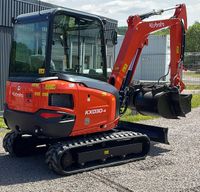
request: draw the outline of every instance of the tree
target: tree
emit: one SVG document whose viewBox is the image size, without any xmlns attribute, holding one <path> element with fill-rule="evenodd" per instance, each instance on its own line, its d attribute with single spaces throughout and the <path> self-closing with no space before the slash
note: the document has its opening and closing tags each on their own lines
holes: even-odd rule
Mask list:
<svg viewBox="0 0 200 192">
<path fill-rule="evenodd" d="M 166 29 L 163 29 L 153 33 L 153 35 L 168 35 L 170 31 L 169 32 L 169 28 L 164 28 Z"/>
<path fill-rule="evenodd" d="M 192 26 L 190 26 L 186 34 L 186 51 L 189 52 L 200 52 L 200 24 L 199 22 L 195 22 Z"/>
<path fill-rule="evenodd" d="M 127 26 L 121 26 L 123 27 L 118 27 L 117 31 L 119 35 L 125 35 L 126 32 L 128 28 Z"/>
</svg>

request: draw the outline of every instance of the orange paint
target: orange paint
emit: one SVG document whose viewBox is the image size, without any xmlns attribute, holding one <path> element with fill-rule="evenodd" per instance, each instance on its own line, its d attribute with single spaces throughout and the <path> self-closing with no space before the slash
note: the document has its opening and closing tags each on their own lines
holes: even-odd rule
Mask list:
<svg viewBox="0 0 200 192">
<path fill-rule="evenodd" d="M 91 133 L 104 131 L 112 129 L 117 125 L 119 118 L 120 117 L 116 117 L 116 101 L 115 96 L 109 93 L 98 90 L 92 89 L 78 84 L 80 83 L 73 83 L 65 81 L 57 80 L 53 80 L 40 83 L 36 85 L 29 83 L 7 82 L 7 89 L 6 102 L 9 108 L 16 111 L 28 112 L 29 113 L 34 113 L 41 109 L 45 109 L 53 111 L 59 111 L 64 112 L 75 115 L 76 117 L 75 125 L 71 134 L 72 136 Z M 47 96 L 51 93 L 67 93 L 73 95 L 74 103 L 74 109 L 69 109 L 60 107 L 50 106 L 48 105 L 49 101 L 49 97 Z M 89 119 L 89 123 L 86 124 L 86 119 Z M 28 101 L 27 99 L 27 95 L 29 95 Z M 56 87 L 56 89 L 52 88 Z"/>
</svg>

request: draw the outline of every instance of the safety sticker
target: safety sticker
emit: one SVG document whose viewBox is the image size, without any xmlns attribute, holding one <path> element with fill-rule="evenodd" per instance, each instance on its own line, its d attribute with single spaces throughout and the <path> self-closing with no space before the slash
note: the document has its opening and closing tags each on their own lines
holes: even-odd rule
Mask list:
<svg viewBox="0 0 200 192">
<path fill-rule="evenodd" d="M 46 84 L 45 87 L 46 90 L 55 90 L 56 89 L 56 85 L 54 84 Z"/>
<path fill-rule="evenodd" d="M 128 66 L 128 64 L 124 64 L 124 66 L 122 67 L 122 71 L 124 74 L 127 70 Z"/>
<path fill-rule="evenodd" d="M 38 71 L 39 74 L 45 74 L 45 69 L 43 68 L 39 68 Z"/>
<path fill-rule="evenodd" d="M 109 155 L 110 153 L 110 151 L 108 150 L 104 150 L 104 155 Z"/>
</svg>

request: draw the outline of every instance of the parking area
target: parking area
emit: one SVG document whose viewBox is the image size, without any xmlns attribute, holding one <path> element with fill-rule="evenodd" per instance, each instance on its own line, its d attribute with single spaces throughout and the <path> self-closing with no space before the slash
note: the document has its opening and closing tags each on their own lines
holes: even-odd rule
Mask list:
<svg viewBox="0 0 200 192">
<path fill-rule="evenodd" d="M 152 143 L 150 153 L 145 160 L 130 163 L 119 166 L 105 168 L 66 177 L 60 177 L 50 172 L 44 162 L 44 156 L 42 155 L 24 158 L 12 158 L 5 153 L 1 146 L 0 149 L 0 192 L 6 192 L 17 191 L 21 192 L 26 191 L 43 192 L 62 192 L 66 191 L 73 192 L 134 192 L 146 192 L 175 191 L 179 192 L 194 191 L 200 191 L 200 108 L 195 108 L 186 118 L 182 118 L 179 120 L 169 120 L 161 118 L 147 121 L 143 123 L 160 126 L 169 127 L 169 137 L 170 145 Z M 0 145 L 2 146 L 2 138 L 0 138 Z"/>
</svg>

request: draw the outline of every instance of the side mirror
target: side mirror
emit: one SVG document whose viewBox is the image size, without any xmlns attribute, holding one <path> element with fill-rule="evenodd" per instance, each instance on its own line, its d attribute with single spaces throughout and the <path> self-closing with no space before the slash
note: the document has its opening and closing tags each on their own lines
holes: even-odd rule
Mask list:
<svg viewBox="0 0 200 192">
<path fill-rule="evenodd" d="M 117 31 L 115 29 L 113 32 L 112 30 L 111 36 L 113 45 L 116 45 L 118 43 L 117 38 Z"/>
</svg>

